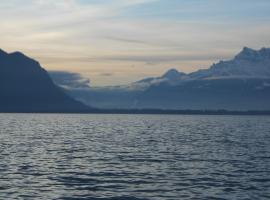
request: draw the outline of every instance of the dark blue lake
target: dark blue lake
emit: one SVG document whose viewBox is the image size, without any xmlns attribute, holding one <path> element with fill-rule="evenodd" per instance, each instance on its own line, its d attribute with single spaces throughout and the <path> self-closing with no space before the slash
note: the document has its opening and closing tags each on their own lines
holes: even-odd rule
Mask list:
<svg viewBox="0 0 270 200">
<path fill-rule="evenodd" d="M 151 200 L 220 199 L 234 200 L 239 199 L 270 199 L 270 117 L 264 116 L 204 116 L 158 115 L 78 115 L 44 114 L 0 114 L 0 199 L 91 199 L 134 200 L 147 199 Z"/>
</svg>

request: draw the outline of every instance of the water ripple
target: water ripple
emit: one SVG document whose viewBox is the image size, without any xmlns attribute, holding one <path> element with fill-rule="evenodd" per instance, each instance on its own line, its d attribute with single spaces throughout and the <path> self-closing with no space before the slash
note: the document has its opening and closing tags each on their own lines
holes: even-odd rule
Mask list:
<svg viewBox="0 0 270 200">
<path fill-rule="evenodd" d="M 270 118 L 262 116 L 212 116 L 128 115 L 65 115 L 35 114 L 0 114 L 0 199 L 55 199 L 72 200 L 79 199 L 102 200 L 138 200 L 221 199 L 270 199 Z"/>
</svg>

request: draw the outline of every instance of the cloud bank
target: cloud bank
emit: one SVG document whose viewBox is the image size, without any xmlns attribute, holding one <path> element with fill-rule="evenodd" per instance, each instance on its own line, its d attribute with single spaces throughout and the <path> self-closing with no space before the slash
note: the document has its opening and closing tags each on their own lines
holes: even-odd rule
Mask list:
<svg viewBox="0 0 270 200">
<path fill-rule="evenodd" d="M 81 74 L 64 71 L 49 71 L 49 75 L 50 75 L 55 84 L 63 88 L 68 90 L 85 89 L 89 89 L 90 85 L 90 80 L 82 76 Z"/>
</svg>

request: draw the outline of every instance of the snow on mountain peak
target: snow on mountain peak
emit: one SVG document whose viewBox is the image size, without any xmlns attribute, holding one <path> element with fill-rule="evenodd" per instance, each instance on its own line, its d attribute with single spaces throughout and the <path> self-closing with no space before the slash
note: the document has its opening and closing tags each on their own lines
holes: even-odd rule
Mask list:
<svg viewBox="0 0 270 200">
<path fill-rule="evenodd" d="M 259 50 L 258 51 L 247 47 L 244 47 L 242 51 L 238 54 L 236 55 L 235 59 L 241 60 L 258 61 L 262 60 L 266 58 L 270 58 L 270 49 L 268 48 L 263 48 Z"/>
<path fill-rule="evenodd" d="M 173 69 L 168 70 L 162 77 L 163 78 L 165 78 L 169 80 L 173 80 L 180 79 L 181 77 L 186 75 L 185 73 L 181 72 L 180 72 L 177 70 L 173 68 Z"/>
<path fill-rule="evenodd" d="M 236 55 L 234 59 L 226 61 L 221 61 L 217 63 L 212 65 L 209 69 L 204 70 L 200 70 L 196 72 L 189 74 L 189 76 L 196 79 L 221 78 L 251 78 L 270 77 L 270 48 L 263 48 L 257 51 L 250 48 L 244 47 L 240 53 Z"/>
</svg>

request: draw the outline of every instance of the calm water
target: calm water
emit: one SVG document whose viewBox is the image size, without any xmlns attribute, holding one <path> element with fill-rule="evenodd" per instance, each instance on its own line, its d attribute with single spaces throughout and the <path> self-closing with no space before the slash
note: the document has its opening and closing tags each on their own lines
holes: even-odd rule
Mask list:
<svg viewBox="0 0 270 200">
<path fill-rule="evenodd" d="M 260 116 L 212 116 L 126 115 L 49 115 L 27 114 L 0 114 L 0 199 L 91 199 L 134 200 L 147 199 L 151 200 L 206 199 L 270 199 L 270 117 Z"/>
</svg>

